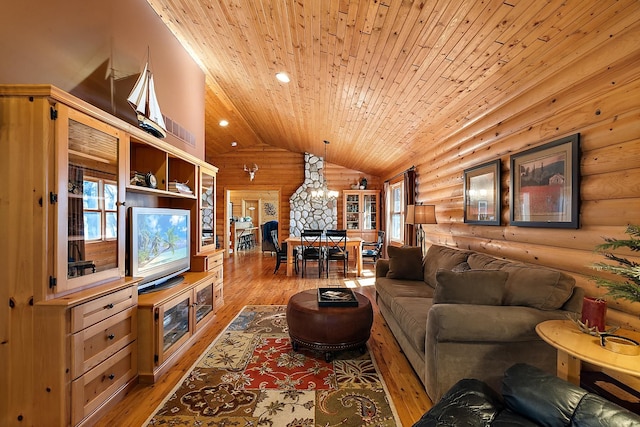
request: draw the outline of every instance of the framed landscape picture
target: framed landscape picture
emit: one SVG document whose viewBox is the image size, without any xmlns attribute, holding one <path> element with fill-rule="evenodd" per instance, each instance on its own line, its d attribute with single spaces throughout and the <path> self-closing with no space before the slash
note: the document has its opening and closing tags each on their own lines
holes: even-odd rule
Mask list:
<svg viewBox="0 0 640 427">
<path fill-rule="evenodd" d="M 510 198 L 510 225 L 536 227 L 579 228 L 579 134 L 575 134 L 511 156 L 510 183 L 511 187 Z"/>
<path fill-rule="evenodd" d="M 500 187 L 501 179 L 501 163 L 499 159 L 465 170 L 464 173 L 464 223 L 487 225 L 500 225 L 501 215 Z"/>
</svg>

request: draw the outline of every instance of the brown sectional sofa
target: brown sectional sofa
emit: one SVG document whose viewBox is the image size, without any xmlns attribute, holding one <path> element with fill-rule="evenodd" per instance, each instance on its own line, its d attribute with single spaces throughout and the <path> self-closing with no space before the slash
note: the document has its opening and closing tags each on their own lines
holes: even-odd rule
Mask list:
<svg viewBox="0 0 640 427">
<path fill-rule="evenodd" d="M 382 314 L 407 358 L 422 381 L 431 400 L 435 402 L 460 379 L 473 378 L 481 380 L 498 390 L 505 371 L 515 363 L 527 363 L 550 373 L 556 373 L 556 350 L 541 340 L 535 332 L 535 326 L 540 322 L 551 319 L 566 319 L 568 312 L 580 313 L 583 293 L 572 277 L 561 272 L 539 266 L 500 259 L 477 252 L 432 245 L 423 259 L 420 247 L 387 247 L 388 259 L 378 259 L 376 266 L 376 300 Z"/>
</svg>

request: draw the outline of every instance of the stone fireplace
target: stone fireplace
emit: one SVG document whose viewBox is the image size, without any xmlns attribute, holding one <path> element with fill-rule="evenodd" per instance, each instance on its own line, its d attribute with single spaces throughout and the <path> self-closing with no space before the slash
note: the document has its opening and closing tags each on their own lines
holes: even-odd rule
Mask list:
<svg viewBox="0 0 640 427">
<path fill-rule="evenodd" d="M 322 188 L 324 176 L 323 172 L 324 166 L 324 159 L 305 152 L 304 164 L 305 170 L 305 178 L 303 183 L 294 193 L 290 199 L 290 235 L 295 236 L 300 236 L 303 229 L 337 229 L 337 200 L 329 198 L 324 200 L 311 197 L 311 191 Z"/>
</svg>

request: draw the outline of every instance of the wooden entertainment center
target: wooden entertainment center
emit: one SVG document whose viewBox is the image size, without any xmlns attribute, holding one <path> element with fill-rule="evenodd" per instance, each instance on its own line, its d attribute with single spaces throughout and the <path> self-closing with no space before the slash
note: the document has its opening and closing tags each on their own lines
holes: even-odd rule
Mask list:
<svg viewBox="0 0 640 427">
<path fill-rule="evenodd" d="M 2 242 L 0 253 L 2 275 L 0 321 L 0 358 L 4 365 L 0 373 L 0 389 L 5 397 L 0 404 L 0 425 L 90 425 L 139 380 L 152 383 L 184 352 L 207 324 L 214 320 L 216 308 L 223 304 L 222 250 L 215 248 L 215 201 L 217 168 L 51 85 L 0 85 L 1 191 Z M 185 209 L 190 211 L 190 269 L 180 284 L 164 290 L 137 295 L 141 278 L 127 277 L 127 210 L 131 206 Z"/>
</svg>

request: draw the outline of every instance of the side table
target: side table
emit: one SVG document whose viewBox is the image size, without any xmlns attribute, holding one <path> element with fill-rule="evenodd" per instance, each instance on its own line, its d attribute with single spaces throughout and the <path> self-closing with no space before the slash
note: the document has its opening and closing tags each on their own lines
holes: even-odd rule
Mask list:
<svg viewBox="0 0 640 427">
<path fill-rule="evenodd" d="M 604 368 L 640 378 L 640 356 L 626 355 L 607 350 L 601 346 L 599 338 L 582 332 L 578 328 L 571 320 L 549 320 L 536 325 L 536 332 L 546 342 L 557 349 L 557 373 L 559 377 L 580 386 L 580 373 L 582 361 Z M 615 335 L 620 335 L 640 342 L 640 333 L 623 329 L 617 331 Z"/>
</svg>

